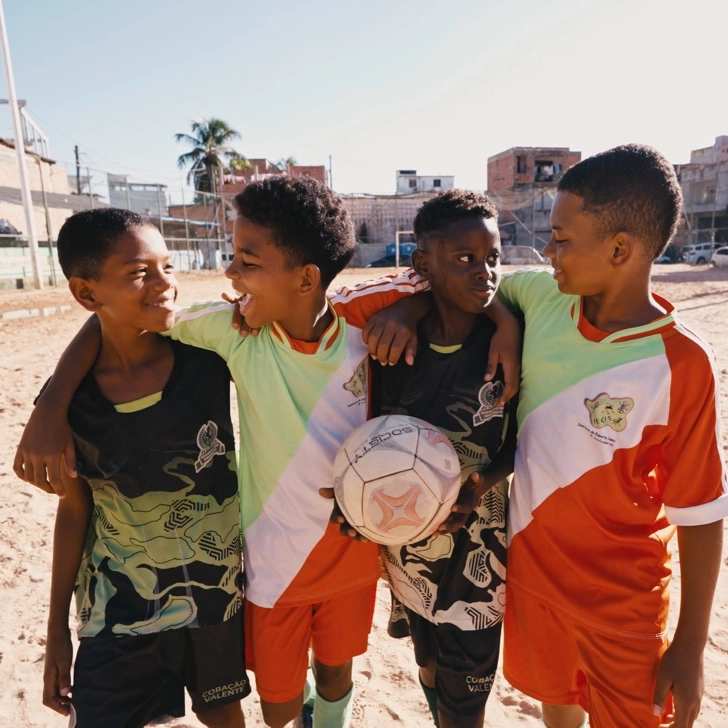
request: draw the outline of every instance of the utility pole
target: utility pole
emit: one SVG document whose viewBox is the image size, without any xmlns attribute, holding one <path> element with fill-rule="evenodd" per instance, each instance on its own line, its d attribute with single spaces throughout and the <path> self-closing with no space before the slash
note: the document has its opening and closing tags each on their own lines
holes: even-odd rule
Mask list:
<svg viewBox="0 0 728 728">
<path fill-rule="evenodd" d="M 40 269 L 40 259 L 35 228 L 34 213 L 25 156 L 25 148 L 11 62 L 2 0 L 0 0 L 0 37 L 7 81 L 9 106 L 13 123 L 15 138 L 15 147 L 17 155 L 20 186 L 27 227 L 28 241 L 33 270 L 34 284 L 37 289 L 43 289 L 43 284 Z"/>
<path fill-rule="evenodd" d="M 75 145 L 74 148 L 76 168 L 77 189 L 77 193 L 80 197 L 81 193 L 81 188 L 80 165 L 79 149 L 78 145 Z"/>
<path fill-rule="evenodd" d="M 91 183 L 90 168 L 87 167 L 87 175 L 89 191 L 89 197 L 90 205 L 91 209 L 94 209 L 94 200 Z"/>
<path fill-rule="evenodd" d="M 333 156 L 329 155 L 329 186 L 332 190 L 333 188 L 333 183 L 332 164 L 332 157 Z"/>
</svg>

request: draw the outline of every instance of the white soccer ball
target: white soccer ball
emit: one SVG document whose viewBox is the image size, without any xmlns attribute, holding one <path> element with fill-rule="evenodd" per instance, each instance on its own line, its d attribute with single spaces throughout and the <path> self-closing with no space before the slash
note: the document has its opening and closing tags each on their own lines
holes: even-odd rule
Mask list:
<svg viewBox="0 0 728 728">
<path fill-rule="evenodd" d="M 346 519 L 357 531 L 370 540 L 381 544 L 392 545 L 413 543 L 431 535 L 447 517 L 458 495 L 461 482 L 461 469 L 456 451 L 447 437 L 434 426 L 420 419 L 403 415 L 385 415 L 368 421 L 354 430 L 339 449 L 334 462 L 334 492 L 338 505 Z"/>
</svg>

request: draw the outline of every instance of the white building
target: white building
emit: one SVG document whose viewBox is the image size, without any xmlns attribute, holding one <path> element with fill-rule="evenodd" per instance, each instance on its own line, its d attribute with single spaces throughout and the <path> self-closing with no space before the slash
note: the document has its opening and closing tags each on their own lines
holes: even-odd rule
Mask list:
<svg viewBox="0 0 728 728">
<path fill-rule="evenodd" d="M 396 192 L 398 195 L 416 193 L 436 193 L 453 189 L 454 185 L 454 176 L 440 175 L 418 175 L 416 170 L 398 170 L 396 173 Z"/>
</svg>

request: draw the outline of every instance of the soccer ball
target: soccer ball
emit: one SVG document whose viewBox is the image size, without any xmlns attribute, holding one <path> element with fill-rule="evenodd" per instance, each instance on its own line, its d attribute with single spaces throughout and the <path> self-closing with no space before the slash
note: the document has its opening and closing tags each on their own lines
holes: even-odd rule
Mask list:
<svg viewBox="0 0 728 728">
<path fill-rule="evenodd" d="M 457 498 L 461 482 L 461 469 L 457 454 L 449 439 L 433 425 L 414 417 L 402 415 L 385 415 L 368 421 L 354 430 L 339 449 L 334 462 L 334 493 L 340 509 L 348 522 L 361 534 L 370 540 L 381 544 L 390 545 L 413 543 L 431 535 L 450 513 L 450 509 Z"/>
</svg>

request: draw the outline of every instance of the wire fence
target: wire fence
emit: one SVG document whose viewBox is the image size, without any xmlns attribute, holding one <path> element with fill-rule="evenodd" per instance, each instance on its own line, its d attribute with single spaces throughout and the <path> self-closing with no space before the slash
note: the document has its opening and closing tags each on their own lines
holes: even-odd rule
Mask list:
<svg viewBox="0 0 728 728">
<path fill-rule="evenodd" d="M 229 263 L 231 255 L 226 239 L 215 236 L 201 237 L 183 237 L 165 236 L 165 241 L 170 252 L 171 261 L 177 271 L 188 271 L 225 268 Z M 27 236 L 0 235 L 0 289 L 14 288 L 19 289 L 34 287 L 34 265 Z M 61 286 L 67 283 L 60 265 L 55 241 L 42 240 L 38 241 L 38 260 L 39 276 L 44 286 Z"/>
</svg>

